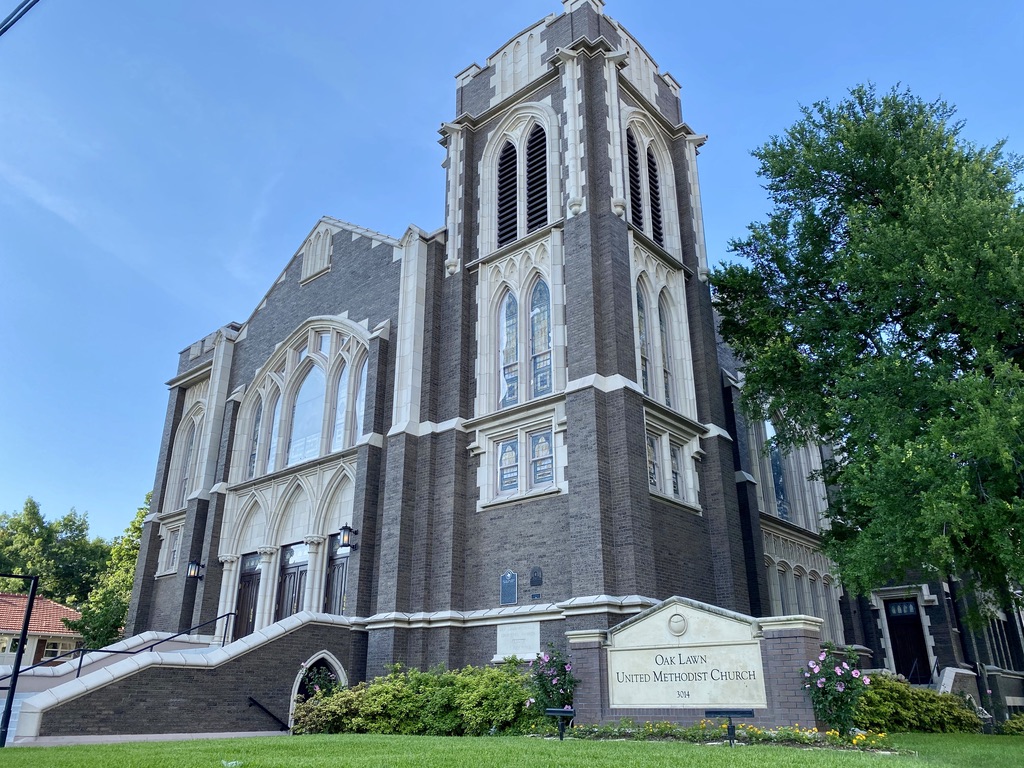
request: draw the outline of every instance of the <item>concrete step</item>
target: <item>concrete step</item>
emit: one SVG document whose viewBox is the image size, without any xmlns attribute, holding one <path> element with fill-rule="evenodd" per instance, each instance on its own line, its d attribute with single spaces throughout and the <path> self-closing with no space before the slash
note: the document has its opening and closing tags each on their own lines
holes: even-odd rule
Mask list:
<svg viewBox="0 0 1024 768">
<path fill-rule="evenodd" d="M 11 713 L 11 718 L 7 734 L 7 743 L 9 744 L 13 742 L 16 732 L 18 716 L 21 707 L 21 703 L 26 699 L 36 694 L 34 693 L 19 693 L 14 696 Z M 6 694 L 0 700 L 0 715 L 2 715 L 3 710 L 6 705 Z"/>
</svg>

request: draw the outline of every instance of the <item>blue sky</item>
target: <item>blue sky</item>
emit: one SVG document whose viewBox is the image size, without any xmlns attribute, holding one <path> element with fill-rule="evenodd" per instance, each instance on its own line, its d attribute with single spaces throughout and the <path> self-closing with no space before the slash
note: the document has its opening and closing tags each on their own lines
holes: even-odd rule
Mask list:
<svg viewBox="0 0 1024 768">
<path fill-rule="evenodd" d="M 376 3 L 312 0 L 287 4 L 260 0 L 83 3 L 43 0 L 0 40 L 0 338 L 5 360 L 0 381 L 0 511 L 15 512 L 31 494 L 51 519 L 73 508 L 87 512 L 95 535 L 119 535 L 152 484 L 167 400 L 165 382 L 175 374 L 177 352 L 231 320 L 245 320 L 319 217 L 326 214 L 397 237 L 413 222 L 429 231 L 443 225 L 443 149 L 437 144 L 439 124 L 454 117 L 454 75 L 485 58 L 520 30 L 563 7 L 559 0 L 408 2 Z M 1007 0 L 826 3 L 809 1 L 686 3 L 663 0 L 609 0 L 605 11 L 626 26 L 682 87 L 684 120 L 709 138 L 699 158 L 708 252 L 714 262 L 726 256 L 727 242 L 768 211 L 749 151 L 797 119 L 799 105 L 843 96 L 849 87 L 871 79 L 884 89 L 901 82 L 926 99 L 942 97 L 957 105 L 969 139 L 985 145 L 1007 137 L 1009 150 L 1024 154 L 1024 92 L 1019 71 L 1024 42 L 1024 3 Z M 18 4 L 7 0 L 0 17 Z"/>
</svg>

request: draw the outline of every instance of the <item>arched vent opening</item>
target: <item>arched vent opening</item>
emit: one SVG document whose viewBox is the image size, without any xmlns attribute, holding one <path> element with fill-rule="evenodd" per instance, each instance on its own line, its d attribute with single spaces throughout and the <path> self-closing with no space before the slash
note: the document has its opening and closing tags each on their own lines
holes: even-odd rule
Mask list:
<svg viewBox="0 0 1024 768">
<path fill-rule="evenodd" d="M 527 232 L 532 232 L 547 224 L 548 203 L 546 133 L 540 125 L 535 125 L 528 138 L 526 147 L 527 211 Z"/>
<path fill-rule="evenodd" d="M 632 131 L 628 129 L 626 134 L 627 142 L 628 169 L 629 177 L 631 221 L 635 227 L 642 229 L 644 225 L 642 191 L 641 173 L 638 146 Z"/>
<path fill-rule="evenodd" d="M 497 245 L 501 246 L 514 241 L 517 237 L 517 191 L 516 187 L 517 153 L 514 145 L 510 142 L 506 142 L 499 156 L 497 175 Z"/>
<path fill-rule="evenodd" d="M 648 147 L 647 153 L 648 177 L 652 239 L 660 246 L 664 246 L 664 234 L 662 214 L 659 172 L 657 162 L 652 148 Z"/>
</svg>

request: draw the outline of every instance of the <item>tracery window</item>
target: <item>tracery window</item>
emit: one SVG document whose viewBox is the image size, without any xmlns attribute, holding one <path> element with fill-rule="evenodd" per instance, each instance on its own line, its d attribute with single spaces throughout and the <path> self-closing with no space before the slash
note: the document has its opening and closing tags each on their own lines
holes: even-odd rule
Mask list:
<svg viewBox="0 0 1024 768">
<path fill-rule="evenodd" d="M 531 399 L 551 394 L 553 390 L 552 358 L 551 305 L 550 291 L 546 282 L 539 277 L 533 284 L 529 294 L 529 317 L 526 323 L 520 314 L 518 301 L 511 289 L 506 290 L 498 305 L 497 328 L 497 356 L 500 366 L 498 400 L 501 408 L 515 405 L 525 399 Z M 529 361 L 528 380 L 528 390 L 524 399 L 520 385 L 522 379 L 521 362 L 524 358 Z"/>
<path fill-rule="evenodd" d="M 639 366 L 638 375 L 642 390 L 645 395 L 662 402 L 669 407 L 680 411 L 681 402 L 676 390 L 676 379 L 674 373 L 677 350 L 673 332 L 675 319 L 665 288 L 660 292 L 657 302 L 657 317 L 652 319 L 650 309 L 651 303 L 647 288 L 643 280 L 638 280 L 636 286 L 636 317 Z M 652 320 L 657 322 L 657 335 L 652 335 L 651 330 Z"/>
<path fill-rule="evenodd" d="M 345 329 L 314 324 L 296 337 L 267 364 L 267 373 L 259 374 L 239 420 L 247 428 L 237 438 L 244 447 L 240 452 L 245 462 L 235 470 L 239 479 L 250 479 L 348 448 L 356 443 L 362 434 L 368 360 L 365 345 Z"/>
</svg>

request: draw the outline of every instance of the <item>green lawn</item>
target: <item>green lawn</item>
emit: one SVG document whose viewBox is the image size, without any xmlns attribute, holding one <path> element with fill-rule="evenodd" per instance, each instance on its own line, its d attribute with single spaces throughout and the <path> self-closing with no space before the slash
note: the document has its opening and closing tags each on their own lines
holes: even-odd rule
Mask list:
<svg viewBox="0 0 1024 768">
<path fill-rule="evenodd" d="M 894 739 L 901 748 L 913 750 L 919 755 L 891 755 L 765 746 L 704 746 L 659 742 L 609 742 L 515 738 L 449 738 L 357 736 L 317 736 L 55 747 L 13 747 L 0 751 L 0 764 L 5 768 L 220 768 L 226 763 L 240 761 L 243 768 L 389 768 L 393 767 L 444 768 L 467 766 L 474 768 L 680 768 L 737 768 L 882 766 L 896 768 L 1018 768 L 1024 764 L 1024 738 L 1010 737 L 946 735 L 903 735 Z"/>
</svg>

